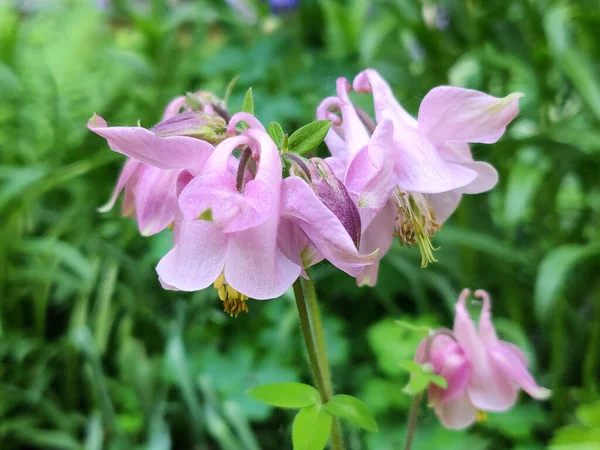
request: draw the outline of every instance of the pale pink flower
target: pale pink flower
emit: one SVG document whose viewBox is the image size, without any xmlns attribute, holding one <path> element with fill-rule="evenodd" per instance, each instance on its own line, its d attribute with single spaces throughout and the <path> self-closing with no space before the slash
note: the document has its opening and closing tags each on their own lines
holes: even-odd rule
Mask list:
<svg viewBox="0 0 600 450">
<path fill-rule="evenodd" d="M 536 399 L 547 399 L 551 393 L 548 389 L 538 386 L 527 368 L 528 364 L 526 357 L 519 348 L 514 345 L 498 339 L 491 318 L 491 301 L 487 292 L 480 290 L 475 291 L 475 296 L 483 300 L 483 306 L 480 315 L 478 329 L 470 318 L 466 309 L 466 300 L 470 293 L 466 288 L 461 294 L 456 305 L 456 315 L 453 332 L 443 333 L 426 338 L 419 347 L 415 360 L 422 364 L 427 363 L 431 364 L 434 372 L 444 377 L 448 384 L 447 390 L 434 386 L 429 387 L 429 402 L 445 427 L 455 429 L 465 428 L 475 421 L 477 410 L 486 411 L 505 411 L 514 406 L 520 388 Z"/>
<path fill-rule="evenodd" d="M 298 237 L 293 239 L 305 247 L 299 249 L 302 255 L 303 267 L 307 268 L 324 257 L 337 267 L 354 276 L 361 272 L 365 266 L 375 262 L 378 249 L 374 249 L 370 254 L 362 254 L 358 251 L 361 237 L 361 220 L 356 206 L 350 197 L 345 187 L 325 161 L 318 158 L 308 160 L 292 155 L 288 155 L 294 162 L 289 175 L 283 182 L 282 217 L 288 220 L 306 236 L 308 241 L 304 242 Z"/>
<path fill-rule="evenodd" d="M 290 287 L 300 274 L 301 266 L 287 256 L 278 243 L 278 229 L 280 225 L 282 166 L 277 147 L 259 123 L 253 123 L 254 127 L 246 130 L 239 136 L 231 137 L 219 144 L 198 175 L 193 178 L 182 191 L 179 197 L 179 205 L 184 217 L 175 224 L 176 240 L 174 248 L 158 263 L 157 271 L 164 288 L 194 291 L 203 289 L 213 284 L 219 289 L 225 285 L 231 294 L 225 300 L 241 304 L 249 297 L 256 299 L 268 299 L 280 296 Z M 238 186 L 236 172 L 231 170 L 230 162 L 232 151 L 241 146 L 248 146 L 252 151 L 252 157 L 257 163 L 256 175 L 242 186 Z"/>
<path fill-rule="evenodd" d="M 422 266 L 433 260 L 433 247 L 429 239 L 456 208 L 463 193 L 475 194 L 489 190 L 496 184 L 498 178 L 495 170 L 487 163 L 474 161 L 467 142 L 493 143 L 499 139 L 508 124 L 518 113 L 518 100 L 523 94 L 516 93 L 500 99 L 472 90 L 444 86 L 432 89 L 421 102 L 417 121 L 405 111 L 394 97 L 390 87 L 375 70 L 367 69 L 355 78 L 353 85 L 356 92 L 373 92 L 376 123 L 353 106 L 348 96 L 351 87 L 347 80 L 340 78 L 337 83 L 337 97 L 326 98 L 317 110 L 317 119 L 332 119 L 334 125 L 326 137 L 326 143 L 332 155 L 327 161 L 343 181 L 360 208 L 363 234 L 361 251 L 370 252 L 375 245 L 380 249 L 379 258 L 390 248 L 394 231 L 406 245 L 418 245 L 423 255 Z M 377 275 L 377 264 L 365 268 L 357 278 L 359 284 L 375 285 Z M 332 111 L 341 111 L 341 119 Z"/>
<path fill-rule="evenodd" d="M 111 198 L 107 204 L 100 208 L 101 212 L 109 211 L 114 205 L 121 192 L 125 190 L 123 205 L 123 216 L 136 217 L 141 234 L 147 236 L 160 232 L 173 223 L 177 210 L 177 180 L 183 171 L 197 172 L 214 149 L 212 144 L 225 138 L 225 121 L 216 114 L 211 103 L 207 103 L 203 111 L 192 111 L 191 106 L 186 103 L 186 97 L 180 96 L 171 101 L 165 110 L 162 121 L 150 130 L 140 127 L 108 127 L 104 120 L 96 114 L 88 123 L 88 128 L 102 137 L 106 138 L 111 149 L 130 157 L 124 165 Z M 199 92 L 193 95 L 199 103 L 201 100 L 219 102 L 208 93 Z"/>
</svg>

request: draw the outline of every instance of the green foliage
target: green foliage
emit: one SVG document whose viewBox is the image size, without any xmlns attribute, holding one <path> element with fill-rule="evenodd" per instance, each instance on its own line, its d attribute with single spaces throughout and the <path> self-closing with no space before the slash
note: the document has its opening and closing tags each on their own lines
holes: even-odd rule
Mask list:
<svg viewBox="0 0 600 450">
<path fill-rule="evenodd" d="M 276 122 L 272 122 L 268 125 L 267 130 L 269 134 L 277 146 L 280 150 L 283 146 L 284 138 L 285 134 L 280 124 Z"/>
<path fill-rule="evenodd" d="M 323 405 L 325 410 L 335 416 L 345 419 L 354 424 L 369 431 L 374 432 L 378 430 L 377 423 L 367 407 L 362 401 L 355 397 L 343 394 L 333 395 L 330 401 Z"/>
<path fill-rule="evenodd" d="M 323 450 L 328 440 L 332 424 L 333 416 L 321 405 L 315 404 L 301 409 L 296 416 L 293 423 L 292 436 L 294 450 Z"/>
<path fill-rule="evenodd" d="M 327 120 L 318 120 L 303 126 L 292 134 L 289 138 L 288 147 L 289 151 L 303 155 L 315 149 L 323 140 L 327 134 L 331 126 L 331 121 Z"/>
<path fill-rule="evenodd" d="M 273 406 L 285 408 L 300 408 L 312 405 L 319 401 L 319 393 L 315 388 L 309 385 L 300 383 L 291 383 L 277 383 L 258 386 L 251 389 L 247 392 L 250 397 Z"/>
<path fill-rule="evenodd" d="M 249 113 L 254 115 L 254 103 L 252 91 L 252 88 L 249 88 L 245 95 L 244 100 L 242 107 L 242 111 L 245 112 Z"/>
<path fill-rule="evenodd" d="M 447 381 L 442 377 L 431 372 L 431 368 L 426 365 L 421 365 L 413 361 L 402 361 L 400 364 L 402 368 L 408 371 L 411 375 L 408 384 L 404 387 L 403 391 L 410 395 L 414 395 L 423 391 L 431 384 L 436 385 L 443 389 L 447 389 Z"/>
<path fill-rule="evenodd" d="M 278 120 L 268 128 L 280 148 L 296 144 L 284 134 L 314 120 L 318 102 L 334 93 L 337 76 L 353 77 L 361 68 L 374 67 L 388 79 L 405 109 L 416 115 L 420 101 L 432 86 L 451 83 L 504 96 L 513 91 L 524 91 L 520 116 L 495 146 L 473 145 L 473 155 L 497 167 L 500 182 L 492 193 L 463 197 L 460 207 L 434 238 L 439 263 L 420 270 L 418 252 L 395 244 L 382 263 L 376 289 L 357 289 L 354 280 L 325 264 L 315 267 L 336 391 L 356 394 L 374 413 L 380 432 L 364 434 L 345 426 L 346 439 L 353 449 L 396 450 L 403 447 L 409 397 L 401 391 L 409 379 L 400 362 L 411 359 L 423 335 L 394 324 L 395 318 L 419 327 L 452 326 L 453 303 L 463 287 L 488 289 L 494 299 L 494 319 L 501 337 L 524 348 L 537 379 L 555 392 L 552 401 L 538 405 L 523 396 L 519 407 L 462 433 L 442 429 L 430 409 L 423 411 L 413 449 L 480 450 L 598 450 L 597 400 L 600 387 L 600 308 L 599 304 L 600 156 L 599 12 L 591 0 L 426 1 L 301 1 L 297 11 L 274 17 L 261 2 L 255 24 L 223 2 L 114 1 L 102 11 L 91 2 L 60 0 L 53 2 L 0 2 L 0 255 L 0 448 L 251 449 L 289 449 L 289 433 L 279 431 L 288 414 L 245 396 L 253 385 L 308 380 L 294 305 L 289 295 L 270 302 L 250 301 L 250 315 L 233 320 L 222 313 L 219 299 L 212 290 L 191 294 L 161 290 L 153 267 L 173 243 L 169 232 L 142 239 L 134 223 L 115 210 L 101 216 L 96 210 L 110 195 L 123 159 L 84 126 L 95 111 L 113 125 L 154 125 L 173 96 L 206 89 L 226 99 L 230 111 L 241 111 L 251 85 L 258 118 L 264 123 Z M 310 405 L 304 422 L 325 430 L 332 414 Z M 323 126 L 306 135 L 314 139 L 307 151 L 316 150 L 328 129 Z M 371 113 L 370 95 L 355 95 L 352 100 Z"/>
</svg>

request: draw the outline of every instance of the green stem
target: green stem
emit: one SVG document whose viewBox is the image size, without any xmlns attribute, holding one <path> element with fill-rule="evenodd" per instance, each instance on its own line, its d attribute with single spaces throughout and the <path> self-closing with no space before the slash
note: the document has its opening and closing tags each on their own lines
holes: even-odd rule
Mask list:
<svg viewBox="0 0 600 450">
<path fill-rule="evenodd" d="M 323 404 L 327 403 L 333 396 L 333 391 L 328 361 L 326 351 L 325 336 L 319 311 L 314 284 L 309 280 L 303 280 L 299 278 L 293 285 L 300 321 L 307 350 L 314 380 Z M 335 450 L 345 450 L 342 433 L 337 418 L 334 418 L 330 437 L 330 449 Z"/>
<path fill-rule="evenodd" d="M 418 421 L 418 417 L 421 403 L 424 393 L 424 391 L 414 395 L 409 415 L 408 430 L 404 450 L 410 450 L 412 443 L 416 430 L 416 426 Z"/>
</svg>

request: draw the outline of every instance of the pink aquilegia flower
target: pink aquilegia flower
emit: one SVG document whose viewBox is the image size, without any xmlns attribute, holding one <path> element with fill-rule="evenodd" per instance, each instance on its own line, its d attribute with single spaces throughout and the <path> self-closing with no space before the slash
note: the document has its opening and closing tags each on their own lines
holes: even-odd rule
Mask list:
<svg viewBox="0 0 600 450">
<path fill-rule="evenodd" d="M 250 297 L 257 299 L 270 299 L 282 295 L 300 275 L 301 265 L 287 256 L 277 240 L 280 221 L 282 178 L 282 165 L 277 148 L 262 126 L 251 116 L 241 112 L 242 118 L 252 126 L 237 136 L 228 138 L 218 145 L 197 176 L 192 179 L 182 191 L 179 197 L 179 206 L 183 214 L 182 220 L 175 223 L 175 246 L 159 263 L 157 271 L 164 288 L 191 291 L 204 289 L 212 284 L 216 287 L 228 313 L 235 315 L 242 311 L 247 311 L 246 300 Z M 231 169 L 232 151 L 241 146 L 248 146 L 252 153 L 252 160 L 256 161 L 256 174 L 250 181 L 244 175 L 246 167 Z M 238 120 L 235 115 L 231 122 Z"/>
<path fill-rule="evenodd" d="M 190 97 L 176 97 L 167 107 L 164 113 L 162 122 L 149 130 L 141 127 L 109 127 L 101 117 L 95 115 L 88 123 L 88 128 L 106 139 L 112 150 L 130 157 L 124 165 L 111 199 L 99 211 L 104 212 L 111 210 L 121 192 L 125 190 L 123 205 L 123 216 L 135 216 L 141 233 L 146 236 L 160 232 L 173 223 L 177 210 L 177 180 L 184 171 L 197 172 L 214 149 L 212 144 L 219 142 L 225 138 L 225 121 L 214 111 L 221 106 L 213 95 L 205 92 L 199 92 Z M 203 111 L 193 111 L 190 101 L 203 102 Z"/>
<path fill-rule="evenodd" d="M 261 124 L 249 113 L 238 113 L 231 118 L 228 128 L 233 136 L 220 143 L 197 175 L 182 188 L 178 201 L 183 216 L 175 222 L 175 246 L 160 262 L 157 271 L 164 288 L 188 291 L 201 290 L 213 284 L 224 304 L 226 312 L 235 315 L 248 310 L 246 302 L 248 298 L 269 299 L 282 295 L 303 272 L 305 268 L 326 257 L 334 264 L 349 272 L 355 272 L 374 261 L 375 255 L 360 255 L 346 226 L 351 226 L 337 218 L 347 211 L 338 203 L 340 192 L 334 188 L 328 189 L 328 181 L 311 161 L 310 183 L 295 175 L 282 180 L 282 165 L 278 149 Z M 247 158 L 242 154 L 239 159 L 232 156 L 233 150 L 246 146 L 251 156 Z M 251 126 L 238 135 L 235 126 L 240 120 Z M 254 163 L 255 171 L 247 170 Z"/>
<path fill-rule="evenodd" d="M 434 373 L 444 377 L 448 385 L 446 390 L 431 384 L 428 392 L 430 405 L 434 406 L 436 413 L 445 427 L 453 429 L 465 428 L 475 421 L 477 411 L 506 411 L 516 403 L 519 387 L 536 399 L 547 399 L 550 395 L 551 391 L 537 385 L 527 368 L 527 359 L 518 347 L 512 344 L 499 340 L 491 320 L 491 300 L 486 291 L 480 290 L 475 291 L 475 296 L 483 300 L 478 329 L 470 318 L 466 309 L 466 300 L 470 292 L 466 288 L 461 294 L 456 305 L 456 316 L 453 330 L 434 332 L 420 344 L 415 360 L 421 364 L 430 364 Z"/>
<path fill-rule="evenodd" d="M 497 98 L 473 90 L 443 86 L 432 89 L 422 101 L 417 120 L 409 115 L 395 99 L 390 87 L 374 69 L 367 69 L 355 78 L 353 87 L 356 92 L 369 92 L 373 94 L 376 119 L 376 124 L 363 112 L 353 106 L 348 96 L 351 87 L 347 80 L 340 78 L 337 83 L 337 97 L 326 98 L 317 109 L 317 119 L 332 119 L 334 125 L 325 140 L 333 157 L 326 160 L 346 185 L 350 194 L 357 202 L 363 222 L 362 250 L 369 252 L 375 246 L 380 248 L 379 259 L 390 248 L 393 234 L 397 235 L 402 243 L 420 246 L 423 267 L 435 259 L 430 238 L 457 207 L 463 193 L 473 194 L 489 190 L 497 183 L 497 172 L 487 163 L 473 161 L 468 142 L 493 143 L 500 138 L 508 124 L 518 113 L 518 100 L 523 94 L 515 93 L 503 98 Z M 375 285 L 377 275 L 377 264 L 365 268 L 357 278 L 359 284 Z M 337 116 L 333 111 L 340 111 L 342 118 Z"/>
<path fill-rule="evenodd" d="M 302 258 L 304 268 L 307 268 L 324 257 L 337 267 L 354 276 L 361 272 L 365 266 L 375 262 L 378 248 L 368 255 L 361 255 L 358 250 L 361 236 L 361 223 L 358 210 L 343 184 L 336 176 L 326 162 L 318 158 L 307 160 L 296 155 L 287 154 L 292 161 L 290 176 L 283 181 L 282 217 L 301 230 L 306 237 L 307 249 L 298 249 L 301 255 L 309 255 Z M 297 242 L 305 243 L 301 239 Z"/>
</svg>

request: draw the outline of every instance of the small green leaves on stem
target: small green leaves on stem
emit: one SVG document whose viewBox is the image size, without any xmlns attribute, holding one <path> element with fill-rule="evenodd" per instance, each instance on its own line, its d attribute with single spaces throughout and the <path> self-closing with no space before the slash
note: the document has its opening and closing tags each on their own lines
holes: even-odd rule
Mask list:
<svg viewBox="0 0 600 450">
<path fill-rule="evenodd" d="M 378 427 L 376 422 L 365 403 L 358 399 L 352 396 L 341 394 L 333 396 L 329 402 L 324 405 L 325 410 L 334 415 L 350 422 L 366 430 L 374 432 L 378 431 Z"/>
<path fill-rule="evenodd" d="M 227 103 L 236 84 L 240 77 L 239 73 L 231 80 L 226 89 L 224 100 L 224 104 L 227 105 Z"/>
<path fill-rule="evenodd" d="M 303 155 L 316 148 L 323 140 L 327 134 L 331 126 L 331 121 L 327 120 L 318 120 L 302 127 L 293 133 L 289 138 L 289 146 L 288 151 Z"/>
<path fill-rule="evenodd" d="M 419 334 L 422 334 L 424 337 L 430 334 L 432 330 L 430 327 L 421 325 L 421 326 L 414 325 L 408 322 L 400 320 L 397 320 L 393 322 L 402 327 Z"/>
<path fill-rule="evenodd" d="M 321 404 L 315 404 L 314 405 L 303 407 L 296 416 L 293 423 L 292 432 L 293 450 L 323 450 L 329 437 L 332 425 L 333 417 Z"/>
<path fill-rule="evenodd" d="M 267 128 L 267 131 L 270 136 L 279 149 L 283 149 L 283 145 L 284 139 L 285 134 L 280 124 L 276 122 L 270 122 Z"/>
<path fill-rule="evenodd" d="M 410 380 L 403 390 L 406 393 L 410 395 L 415 395 L 425 390 L 430 383 L 432 383 L 444 389 L 447 389 L 447 381 L 441 376 L 432 373 L 431 365 L 427 364 L 421 365 L 414 361 L 407 360 L 401 362 L 401 366 L 411 374 Z"/>
<path fill-rule="evenodd" d="M 263 385 L 252 388 L 247 391 L 247 395 L 254 399 L 268 404 L 273 406 L 285 408 L 301 408 L 316 404 L 319 400 L 319 392 L 313 387 L 306 384 L 291 382 L 282 382 Z"/>
<path fill-rule="evenodd" d="M 250 87 L 246 93 L 244 99 L 242 110 L 244 112 L 254 115 L 254 103 L 253 99 L 252 88 Z"/>
</svg>

